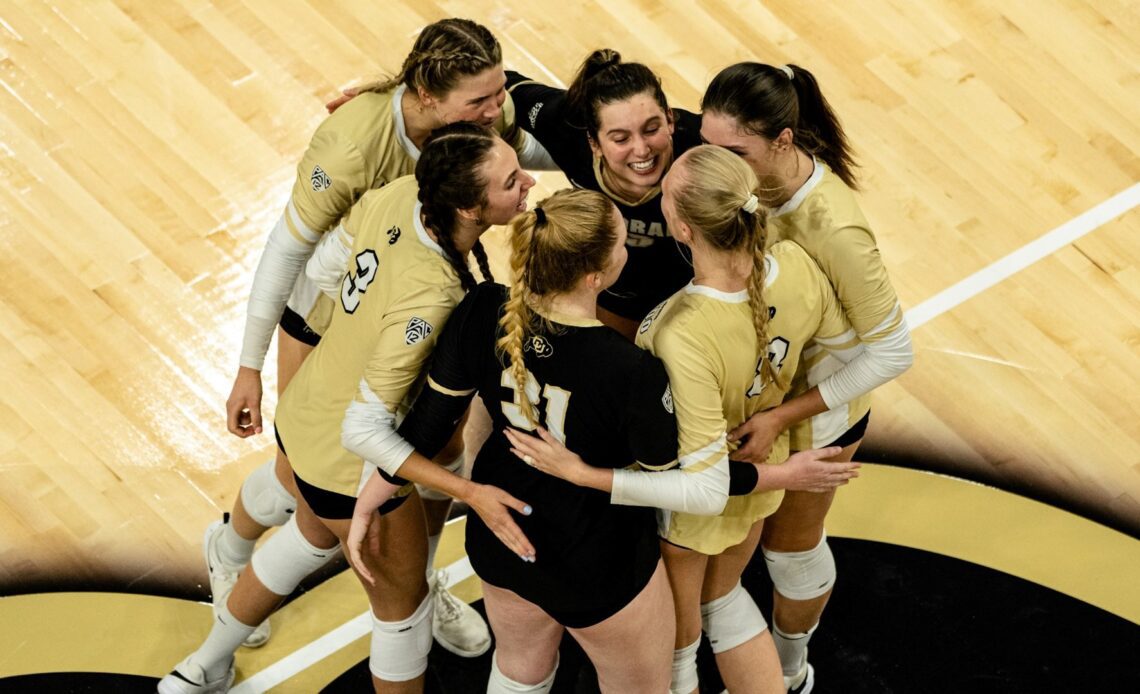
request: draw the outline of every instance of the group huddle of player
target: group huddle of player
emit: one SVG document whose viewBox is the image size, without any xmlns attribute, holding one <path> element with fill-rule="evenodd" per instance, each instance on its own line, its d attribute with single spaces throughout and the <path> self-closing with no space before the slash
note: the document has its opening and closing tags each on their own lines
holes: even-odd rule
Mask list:
<svg viewBox="0 0 1140 694">
<path fill-rule="evenodd" d="M 495 644 L 487 692 L 550 692 L 564 629 L 578 641 L 597 671 L 602 692 L 696 692 L 696 653 L 702 631 L 708 638 L 729 692 L 809 692 L 815 680 L 806 649 L 837 575 L 822 526 L 835 490 L 859 474 L 852 458 L 868 425 L 870 391 L 902 373 L 913 360 L 909 334 L 874 239 L 855 197 L 854 161 L 841 127 L 809 70 L 746 62 L 721 69 L 706 89 L 699 114 L 670 107 L 657 74 L 609 49 L 592 52 L 565 91 L 504 70 L 499 43 L 486 28 L 470 20 L 445 19 L 423 28 L 397 76 L 338 98 L 301 159 L 290 200 L 270 235 L 253 281 L 238 376 L 227 406 L 229 431 L 243 437 L 261 433 L 262 366 L 274 332 L 278 332 L 277 456 L 247 476 L 231 515 L 209 527 L 204 544 L 216 616 L 207 639 L 158 684 L 162 693 L 226 692 L 234 680 L 234 653 L 269 639 L 269 616 L 306 576 L 344 549 L 370 600 L 373 624 L 369 663 L 376 692 L 421 692 L 433 639 L 458 655 L 479 656 Z M 487 620 L 447 591 L 447 575 L 431 568 L 452 497 L 469 504 L 465 547 L 482 584 Z M 772 629 L 739 580 L 759 545 L 775 587 Z M 507 225 L 509 275 L 494 278 L 479 237 L 495 225 Z M 574 186 L 529 206 L 530 170 L 562 170 Z M 471 465 L 466 465 L 462 433 L 470 425 L 491 430 Z M 254 551 L 258 537 L 274 525 L 283 527 Z"/>
</svg>

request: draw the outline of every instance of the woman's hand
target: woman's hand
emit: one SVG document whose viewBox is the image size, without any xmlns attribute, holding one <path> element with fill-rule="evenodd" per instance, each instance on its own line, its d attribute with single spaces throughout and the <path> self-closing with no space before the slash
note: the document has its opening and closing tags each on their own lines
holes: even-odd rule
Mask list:
<svg viewBox="0 0 1140 694">
<path fill-rule="evenodd" d="M 776 415 L 774 409 L 757 413 L 740 425 L 728 433 L 728 441 L 743 441 L 742 445 L 729 455 L 732 460 L 757 464 L 763 464 L 770 454 L 775 441 L 785 428 L 781 419 Z"/>
<path fill-rule="evenodd" d="M 377 90 L 381 85 L 381 82 L 372 82 L 350 87 L 342 90 L 342 95 L 329 102 L 325 105 L 329 114 L 333 113 L 341 106 L 351 100 L 358 95 L 364 92 Z"/>
<path fill-rule="evenodd" d="M 262 433 L 262 418 L 260 409 L 262 397 L 261 372 L 244 366 L 240 367 L 227 402 L 227 428 L 230 433 L 242 438 Z"/>
<path fill-rule="evenodd" d="M 511 451 L 526 464 L 540 471 L 579 486 L 587 486 L 582 482 L 592 469 L 575 453 L 571 451 L 545 429 L 539 425 L 537 437 L 511 428 L 504 429 L 504 433 L 511 444 Z"/>
<path fill-rule="evenodd" d="M 825 459 L 836 456 L 842 451 L 842 447 L 834 446 L 828 448 L 798 452 L 789 457 L 780 467 L 784 468 L 783 472 L 787 475 L 785 489 L 796 491 L 823 492 L 831 491 L 840 486 L 846 485 L 851 479 L 858 477 L 861 463 L 853 462 L 831 462 Z M 760 475 L 764 475 L 768 465 L 761 469 Z"/>
<path fill-rule="evenodd" d="M 375 508 L 368 508 L 364 505 L 357 503 L 352 516 L 346 542 L 346 554 L 350 563 L 360 576 L 371 585 L 375 585 L 375 581 L 371 573 L 366 566 L 363 559 L 364 552 L 363 548 L 370 534 L 376 542 L 377 532 L 377 525 L 380 521 L 380 517 Z"/>
<path fill-rule="evenodd" d="M 498 488 L 490 485 L 472 483 L 472 491 L 466 495 L 464 499 L 503 544 L 525 561 L 535 562 L 535 549 L 511 515 L 509 509 L 513 509 L 523 515 L 530 516 L 533 508 Z"/>
</svg>

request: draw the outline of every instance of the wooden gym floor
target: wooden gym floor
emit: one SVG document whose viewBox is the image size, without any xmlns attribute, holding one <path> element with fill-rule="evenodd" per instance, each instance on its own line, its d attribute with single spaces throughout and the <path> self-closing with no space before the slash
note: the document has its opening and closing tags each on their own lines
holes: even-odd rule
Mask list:
<svg viewBox="0 0 1140 694">
<path fill-rule="evenodd" d="M 879 463 L 841 494 L 828 529 L 833 536 L 891 543 L 967 560 L 1047 586 L 1135 623 L 1140 621 L 1140 214 L 1140 5 L 1129 0 L 986 2 L 863 0 L 851 3 L 615 0 L 608 2 L 314 2 L 303 0 L 16 0 L 0 5 L 0 363 L 0 596 L 0 677 L 69 669 L 159 676 L 200 638 L 206 607 L 168 597 L 204 598 L 200 533 L 231 504 L 243 476 L 272 453 L 272 437 L 242 442 L 224 431 L 224 403 L 234 374 L 249 283 L 265 237 L 287 197 L 297 160 L 338 89 L 396 68 L 422 25 L 444 16 L 467 16 L 487 24 L 502 41 L 507 66 L 553 84 L 568 80 L 588 50 L 607 45 L 658 70 L 675 105 L 696 110 L 703 87 L 718 68 L 746 58 L 813 70 L 844 123 L 862 164 L 862 200 L 913 328 L 917 357 L 913 370 L 878 392 L 863 459 Z M 238 657 L 246 678 L 362 610 L 359 591 L 341 575 L 293 603 L 280 619 L 305 626 L 280 631 L 268 650 Z M 349 665 L 361 658 L 358 638 L 325 661 Z M 532 202 L 566 184 L 560 175 L 543 174 Z M 441 562 L 463 561 L 454 531 Z M 281 690 L 302 692 L 330 679 L 324 674 Z M 306 614 L 303 601 L 320 595 L 320 614 Z M 458 588 L 470 600 L 479 594 L 469 580 Z"/>
</svg>

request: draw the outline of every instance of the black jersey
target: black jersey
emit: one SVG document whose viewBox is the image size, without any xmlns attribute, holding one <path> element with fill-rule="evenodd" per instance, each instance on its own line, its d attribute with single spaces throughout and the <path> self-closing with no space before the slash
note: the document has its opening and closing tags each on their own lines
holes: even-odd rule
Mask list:
<svg viewBox="0 0 1140 694">
<path fill-rule="evenodd" d="M 627 225 L 628 261 L 616 283 L 599 297 L 599 305 L 615 314 L 639 321 L 654 307 L 685 285 L 693 276 L 692 266 L 669 233 L 661 208 L 660 190 L 639 204 L 633 206 L 614 198 L 600 181 L 585 130 L 567 121 L 566 90 L 543 85 L 513 71 L 507 71 L 507 87 L 516 106 L 518 124 L 538 139 L 573 185 L 607 194 L 617 206 Z M 700 144 L 700 115 L 674 108 L 673 156 L 678 157 L 687 150 Z"/>
<path fill-rule="evenodd" d="M 511 454 L 504 428 L 531 429 L 517 404 L 513 375 L 494 347 L 507 288 L 486 282 L 464 297 L 445 326 L 433 356 L 428 384 L 399 430 L 418 450 L 429 452 L 446 440 L 474 390 L 481 395 L 493 420 L 492 434 L 479 453 L 472 468 L 472 480 L 498 487 L 534 507 L 531 516 L 512 515 L 536 549 L 536 563 L 526 563 L 504 546 L 475 514 L 467 515 L 467 550 L 477 575 L 493 585 L 508 589 L 536 604 L 568 626 L 586 627 L 616 613 L 643 589 L 655 569 L 659 556 L 655 509 L 613 505 L 608 493 L 577 486 L 533 469 Z M 557 330 L 529 337 L 524 360 L 534 380 L 529 389 L 538 399 L 538 421 L 593 467 L 623 468 L 636 462 L 656 470 L 676 462 L 677 429 L 665 368 L 660 361 L 599 322 L 550 315 Z"/>
</svg>

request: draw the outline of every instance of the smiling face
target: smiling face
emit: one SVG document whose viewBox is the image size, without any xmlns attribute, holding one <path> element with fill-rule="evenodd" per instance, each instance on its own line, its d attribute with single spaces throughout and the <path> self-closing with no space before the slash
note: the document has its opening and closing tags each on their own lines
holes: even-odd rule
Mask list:
<svg viewBox="0 0 1140 694">
<path fill-rule="evenodd" d="M 643 92 L 626 99 L 601 106 L 598 110 L 599 125 L 596 137 L 589 140 L 595 155 L 601 157 L 605 168 L 620 188 L 622 193 L 634 198 L 640 198 L 659 183 L 672 158 L 672 136 L 674 128 L 670 115 L 663 110 L 650 92 Z"/>
<path fill-rule="evenodd" d="M 535 180 L 521 169 L 515 150 L 499 137 L 495 142 L 480 168 L 481 178 L 486 182 L 485 201 L 476 211 L 477 218 L 487 225 L 502 225 L 507 223 L 518 214 L 526 211 L 528 191 L 533 187 Z"/>
<path fill-rule="evenodd" d="M 455 87 L 441 97 L 434 97 L 421 89 L 420 98 L 425 105 L 433 108 L 443 124 L 463 121 L 476 123 L 485 126 L 492 126 L 500 115 L 506 96 L 506 78 L 502 65 L 500 64 L 473 75 L 460 78 Z"/>
</svg>

